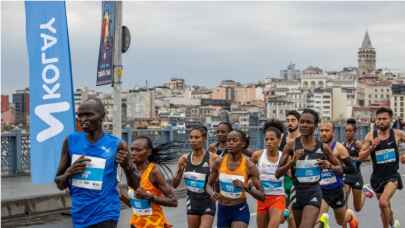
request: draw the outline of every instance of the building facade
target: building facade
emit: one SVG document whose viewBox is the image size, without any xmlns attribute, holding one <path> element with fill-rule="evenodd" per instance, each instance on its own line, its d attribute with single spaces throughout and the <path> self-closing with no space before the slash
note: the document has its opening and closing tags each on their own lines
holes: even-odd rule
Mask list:
<svg viewBox="0 0 405 228">
<path fill-rule="evenodd" d="M 394 113 L 394 118 L 399 117 L 403 119 L 404 121 L 405 117 L 405 104 L 404 106 L 405 100 L 405 84 L 393 84 L 392 87 L 392 95 L 390 105 Z"/>
<path fill-rule="evenodd" d="M 30 98 L 29 89 L 25 89 L 23 90 L 16 90 L 16 91 L 12 96 L 12 101 L 14 105 L 15 109 L 15 123 L 16 125 L 20 125 L 24 128 L 27 128 L 29 124 L 29 111 L 30 113 L 29 106 L 29 100 Z"/>
</svg>

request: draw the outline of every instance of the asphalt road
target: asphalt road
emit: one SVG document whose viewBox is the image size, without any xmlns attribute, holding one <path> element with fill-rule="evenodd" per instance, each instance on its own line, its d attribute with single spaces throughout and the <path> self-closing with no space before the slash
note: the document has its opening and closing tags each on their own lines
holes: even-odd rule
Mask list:
<svg viewBox="0 0 405 228">
<path fill-rule="evenodd" d="M 357 214 L 360 220 L 360 227 L 373 228 L 377 228 L 381 227 L 378 205 L 376 198 L 367 199 L 365 206 L 361 212 Z M 176 228 L 186 227 L 186 219 L 185 198 L 179 199 L 179 204 L 177 208 L 165 208 L 165 212 L 170 223 Z M 392 206 L 396 218 L 399 219 L 401 224 L 405 225 L 405 191 L 397 191 L 392 200 Z M 29 226 L 35 228 L 65 228 L 72 227 L 71 219 L 67 216 L 64 216 L 55 221 L 45 224 Z M 254 198 L 248 198 L 248 202 L 251 214 L 251 219 L 249 227 L 256 227 L 256 204 Z M 121 211 L 121 216 L 118 227 L 128 227 L 131 210 L 129 209 L 125 209 Z M 362 168 L 366 183 L 368 183 L 371 170 L 371 165 L 363 165 Z M 331 218 L 331 227 L 338 227 L 335 222 L 332 211 L 328 211 Z M 404 180 L 405 177 L 405 166 L 401 165 L 400 172 Z M 287 227 L 285 224 L 280 227 Z M 352 202 L 350 198 L 348 202 Z"/>
</svg>

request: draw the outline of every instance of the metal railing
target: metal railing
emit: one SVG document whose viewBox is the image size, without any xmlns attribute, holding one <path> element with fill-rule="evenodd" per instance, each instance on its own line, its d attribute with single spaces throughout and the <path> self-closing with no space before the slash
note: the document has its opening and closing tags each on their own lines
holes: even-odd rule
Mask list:
<svg viewBox="0 0 405 228">
<path fill-rule="evenodd" d="M 11 176 L 30 175 L 30 138 L 28 134 L 21 131 L 23 130 L 14 130 L 14 131 L 3 133 L 1 137 L 1 176 Z M 174 129 L 123 129 L 122 139 L 129 143 L 138 135 L 145 135 L 150 137 L 153 141 L 155 145 L 167 143 L 171 143 L 172 144 L 169 149 L 165 152 L 164 156 L 167 156 L 167 160 L 173 161 L 177 159 L 180 154 L 192 151 L 187 139 L 187 137 L 189 132 L 181 133 Z M 250 149 L 262 149 L 264 144 L 262 128 L 258 126 L 255 126 L 245 129 L 250 138 Z M 357 137 L 362 140 L 370 129 L 368 125 L 358 126 Z M 337 141 L 344 141 L 344 126 L 338 125 L 335 130 Z M 207 145 L 215 142 L 216 138 L 214 134 L 209 134 Z M 318 131 L 316 135 L 320 135 Z"/>
</svg>

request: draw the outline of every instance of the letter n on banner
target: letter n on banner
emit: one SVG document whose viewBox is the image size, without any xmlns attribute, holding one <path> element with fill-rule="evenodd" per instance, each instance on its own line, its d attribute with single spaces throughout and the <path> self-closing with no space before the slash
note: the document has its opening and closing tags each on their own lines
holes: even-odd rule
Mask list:
<svg viewBox="0 0 405 228">
<path fill-rule="evenodd" d="M 30 150 L 32 183 L 37 184 L 53 183 L 60 158 L 62 145 L 65 137 L 74 131 L 75 124 L 74 118 L 73 88 L 69 42 L 65 2 L 61 1 L 25 1 L 26 23 L 26 37 L 29 60 L 30 115 L 30 138 L 31 146 Z"/>
</svg>

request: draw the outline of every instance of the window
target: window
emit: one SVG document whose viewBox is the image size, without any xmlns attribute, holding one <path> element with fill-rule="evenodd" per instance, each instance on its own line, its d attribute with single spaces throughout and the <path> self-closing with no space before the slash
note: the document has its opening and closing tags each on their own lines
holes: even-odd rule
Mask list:
<svg viewBox="0 0 405 228">
<path fill-rule="evenodd" d="M 400 98 L 400 101 L 403 101 L 404 99 L 404 97 L 402 95 Z"/>
</svg>

